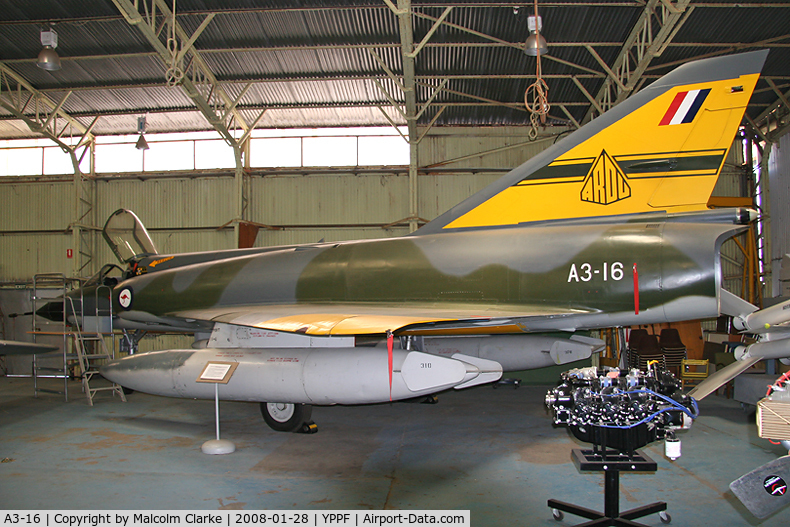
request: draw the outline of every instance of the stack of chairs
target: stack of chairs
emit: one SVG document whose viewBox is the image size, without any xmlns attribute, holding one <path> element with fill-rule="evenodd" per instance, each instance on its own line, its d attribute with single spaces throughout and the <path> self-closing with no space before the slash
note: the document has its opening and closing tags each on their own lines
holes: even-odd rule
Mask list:
<svg viewBox="0 0 790 527">
<path fill-rule="evenodd" d="M 644 329 L 631 329 L 628 347 L 629 368 L 637 368 L 645 372 L 648 361 L 658 360 L 662 366 L 677 374 L 680 374 L 682 362 L 687 357 L 687 349 L 680 339 L 677 329 L 673 328 L 661 329 L 660 338 Z"/>
<path fill-rule="evenodd" d="M 682 361 L 687 358 L 687 351 L 686 347 L 681 340 L 677 329 L 673 328 L 666 328 L 661 330 L 659 341 L 660 348 L 664 358 L 666 367 L 674 373 L 679 374 L 681 371 Z"/>
<path fill-rule="evenodd" d="M 643 371 L 647 371 L 647 362 L 655 360 L 660 362 L 662 366 L 666 367 L 663 353 L 656 335 L 650 334 L 644 329 L 633 329 L 630 333 L 628 348 L 629 354 L 629 368 L 637 368 Z"/>
</svg>

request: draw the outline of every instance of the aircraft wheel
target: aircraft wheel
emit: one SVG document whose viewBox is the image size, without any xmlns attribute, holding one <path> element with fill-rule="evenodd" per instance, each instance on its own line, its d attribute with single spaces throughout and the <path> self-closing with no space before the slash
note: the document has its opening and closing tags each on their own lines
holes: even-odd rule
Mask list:
<svg viewBox="0 0 790 527">
<path fill-rule="evenodd" d="M 263 418 L 269 427 L 276 431 L 287 432 L 292 432 L 299 431 L 303 425 L 309 422 L 311 417 L 312 409 L 311 405 L 287 403 L 271 403 L 261 402 L 260 407 Z"/>
<path fill-rule="evenodd" d="M 669 524 L 671 521 L 671 517 L 667 512 L 663 511 L 659 513 L 659 515 L 660 521 L 664 524 Z"/>
<path fill-rule="evenodd" d="M 557 521 L 563 521 L 561 520 L 565 517 L 564 516 L 563 512 L 557 509 L 552 509 L 552 515 L 554 520 Z"/>
</svg>

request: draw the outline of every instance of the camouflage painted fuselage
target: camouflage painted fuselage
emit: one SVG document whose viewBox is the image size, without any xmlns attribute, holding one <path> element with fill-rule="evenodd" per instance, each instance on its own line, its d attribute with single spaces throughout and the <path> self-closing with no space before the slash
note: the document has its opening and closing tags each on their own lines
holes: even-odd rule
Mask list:
<svg viewBox="0 0 790 527">
<path fill-rule="evenodd" d="M 123 319 L 136 320 L 172 317 L 212 320 L 319 335 L 338 334 L 382 333 L 384 326 L 428 333 L 486 328 L 484 333 L 562 329 L 567 330 L 712 317 L 718 315 L 719 253 L 720 243 L 740 227 L 724 223 L 708 223 L 711 213 L 699 213 L 697 223 L 690 214 L 684 222 L 640 220 L 621 224 L 567 223 L 294 247 L 153 271 L 127 280 L 116 286 L 114 311 Z M 342 317 L 360 313 L 389 318 L 392 325 L 364 328 L 333 325 Z M 247 306 L 255 306 L 255 321 L 247 318 Z M 125 305 L 117 299 L 126 294 Z"/>
</svg>

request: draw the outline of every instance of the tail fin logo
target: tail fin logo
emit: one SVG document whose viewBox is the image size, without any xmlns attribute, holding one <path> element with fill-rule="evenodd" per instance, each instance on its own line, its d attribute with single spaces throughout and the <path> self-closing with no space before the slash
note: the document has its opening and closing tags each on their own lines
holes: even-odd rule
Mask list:
<svg viewBox="0 0 790 527">
<path fill-rule="evenodd" d="M 629 198 L 631 194 L 631 189 L 627 177 L 612 157 L 603 150 L 593 165 L 585 178 L 580 197 L 582 201 L 606 205 Z"/>
<path fill-rule="evenodd" d="M 658 125 L 661 126 L 692 123 L 698 112 L 711 90 L 711 88 L 679 92 L 674 98 L 667 111 Z"/>
</svg>

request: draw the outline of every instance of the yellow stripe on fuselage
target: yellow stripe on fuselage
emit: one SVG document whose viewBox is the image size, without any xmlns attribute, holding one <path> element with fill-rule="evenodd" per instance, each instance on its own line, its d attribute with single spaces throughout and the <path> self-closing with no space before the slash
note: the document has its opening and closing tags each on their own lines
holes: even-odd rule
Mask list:
<svg viewBox="0 0 790 527">
<path fill-rule="evenodd" d="M 759 75 L 755 74 L 728 80 L 678 86 L 655 98 L 565 153 L 549 164 L 549 168 L 566 167 L 585 159 L 591 164 L 590 172 L 554 178 L 533 178 L 540 170 L 523 181 L 505 189 L 447 225 L 445 229 L 499 226 L 546 220 L 618 215 L 663 210 L 679 212 L 705 209 Z M 705 155 L 721 151 L 721 163 L 714 169 L 675 171 L 657 171 L 626 174 L 616 164 L 646 158 L 666 156 L 677 159 L 697 155 Z M 711 89 L 693 121 L 686 124 L 659 125 L 677 94 L 697 89 Z M 605 185 L 607 181 L 620 183 L 620 189 L 606 189 L 608 194 L 596 186 Z M 590 176 L 598 177 L 599 181 L 589 181 Z M 606 171 L 605 179 L 601 171 Z"/>
</svg>

